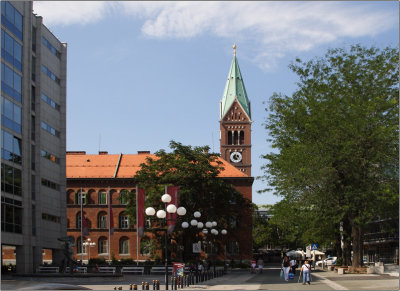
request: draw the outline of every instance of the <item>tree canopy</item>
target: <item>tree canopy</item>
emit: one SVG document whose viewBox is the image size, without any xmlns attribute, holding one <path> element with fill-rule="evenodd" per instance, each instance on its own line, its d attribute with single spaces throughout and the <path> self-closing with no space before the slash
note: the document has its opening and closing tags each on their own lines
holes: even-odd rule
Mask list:
<svg viewBox="0 0 400 291">
<path fill-rule="evenodd" d="M 250 202 L 246 199 L 228 182 L 218 176 L 223 167 L 218 154 L 209 152 L 209 146 L 202 146 L 194 147 L 187 145 L 182 145 L 180 142 L 170 141 L 170 147 L 173 151 L 168 153 L 164 150 L 157 151 L 154 158 L 150 157 L 141 165 L 141 169 L 136 174 L 135 179 L 140 187 L 144 188 L 146 192 L 146 207 L 151 206 L 161 210 L 162 204 L 160 199 L 164 191 L 164 186 L 179 186 L 179 205 L 184 207 L 188 210 L 184 221 L 190 221 L 193 217 L 194 211 L 200 211 L 202 216 L 200 220 L 217 221 L 219 225 L 218 228 L 223 227 L 227 229 L 229 234 L 230 223 L 229 218 L 236 215 L 240 220 L 240 216 L 245 214 L 245 209 L 251 206 Z M 133 200 L 128 210 L 133 218 L 136 212 Z M 192 236 L 200 230 L 188 230 L 185 232 L 193 232 Z M 175 237 L 180 236 L 179 232 L 175 231 L 173 235 Z M 179 222 L 176 227 L 179 231 L 181 228 Z"/>
<path fill-rule="evenodd" d="M 354 45 L 347 49 L 330 49 L 324 57 L 306 61 L 298 59 L 288 67 L 300 77 L 296 90 L 291 96 L 275 93 L 270 100 L 269 115 L 265 124 L 270 136 L 269 141 L 278 153 L 268 153 L 262 157 L 267 161 L 264 167 L 265 178 L 274 189 L 275 193 L 283 197 L 286 202 L 297 208 L 297 213 L 304 215 L 304 221 L 312 232 L 304 232 L 303 239 L 315 239 L 319 232 L 324 237 L 324 230 L 329 229 L 339 234 L 339 224 L 342 224 L 342 232 L 352 243 L 354 256 L 353 265 L 358 266 L 361 262 L 363 228 L 368 222 L 379 217 L 398 215 L 398 123 L 399 99 L 398 49 L 388 48 L 383 49 L 363 47 L 359 45 Z"/>
</svg>

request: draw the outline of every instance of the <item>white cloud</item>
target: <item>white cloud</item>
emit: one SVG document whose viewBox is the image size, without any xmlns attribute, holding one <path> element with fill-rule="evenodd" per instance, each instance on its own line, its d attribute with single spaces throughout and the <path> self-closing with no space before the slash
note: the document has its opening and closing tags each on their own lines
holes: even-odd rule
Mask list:
<svg viewBox="0 0 400 291">
<path fill-rule="evenodd" d="M 308 51 L 319 45 L 333 42 L 344 37 L 355 38 L 365 36 L 374 36 L 396 26 L 398 21 L 396 14 L 387 9 L 377 9 L 377 4 L 371 5 L 367 2 L 358 2 L 350 4 L 342 2 L 240 2 L 236 1 L 228 2 L 213 1 L 203 2 L 162 2 L 138 2 L 134 1 L 110 2 L 63 2 L 47 1 L 45 2 L 34 2 L 35 11 L 44 16 L 46 25 L 57 25 L 84 24 L 99 21 L 113 12 L 128 16 L 143 19 L 142 33 L 149 37 L 165 39 L 172 38 L 191 38 L 204 34 L 208 34 L 237 41 L 244 47 L 251 44 L 252 50 L 250 58 L 264 68 L 270 68 L 276 60 L 289 52 Z"/>
</svg>

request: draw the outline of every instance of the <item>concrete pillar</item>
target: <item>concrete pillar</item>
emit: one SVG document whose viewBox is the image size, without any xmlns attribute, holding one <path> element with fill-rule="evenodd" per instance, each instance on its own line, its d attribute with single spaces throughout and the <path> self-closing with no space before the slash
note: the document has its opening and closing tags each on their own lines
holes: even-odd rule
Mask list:
<svg viewBox="0 0 400 291">
<path fill-rule="evenodd" d="M 19 246 L 16 246 L 16 272 L 20 274 L 27 273 L 33 273 L 33 268 L 32 251 L 32 247 L 28 245 L 23 245 Z"/>
<path fill-rule="evenodd" d="M 61 266 L 62 262 L 64 258 L 64 254 L 62 249 L 52 249 L 52 260 L 53 264 L 58 265 L 56 266 Z"/>
<path fill-rule="evenodd" d="M 33 272 L 36 272 L 37 267 L 41 265 L 42 263 L 42 255 L 43 249 L 40 247 L 33 247 Z"/>
</svg>

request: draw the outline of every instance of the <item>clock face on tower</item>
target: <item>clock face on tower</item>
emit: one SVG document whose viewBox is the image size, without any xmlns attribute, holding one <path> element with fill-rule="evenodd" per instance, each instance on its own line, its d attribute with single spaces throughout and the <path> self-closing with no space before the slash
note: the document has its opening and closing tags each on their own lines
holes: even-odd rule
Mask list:
<svg viewBox="0 0 400 291">
<path fill-rule="evenodd" d="M 242 154 L 240 152 L 234 151 L 236 152 L 232 152 L 230 155 L 230 160 L 234 163 L 238 163 L 242 161 Z"/>
</svg>

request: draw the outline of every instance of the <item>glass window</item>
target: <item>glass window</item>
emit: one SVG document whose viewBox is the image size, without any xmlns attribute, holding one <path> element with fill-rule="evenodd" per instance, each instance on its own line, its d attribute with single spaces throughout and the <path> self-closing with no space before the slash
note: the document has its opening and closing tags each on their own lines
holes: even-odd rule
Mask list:
<svg viewBox="0 0 400 291">
<path fill-rule="evenodd" d="M 15 8 L 8 2 L 6 2 L 6 19 L 10 21 L 13 25 L 15 21 Z"/>
<path fill-rule="evenodd" d="M 20 62 L 22 62 L 22 47 L 18 42 L 14 41 L 14 58 L 18 60 Z"/>
<path fill-rule="evenodd" d="M 22 87 L 22 79 L 20 75 L 15 72 L 14 73 L 14 84 L 13 86 L 15 90 L 19 93 L 23 92 L 22 91 L 21 89 Z"/>
<path fill-rule="evenodd" d="M 123 214 L 120 214 L 119 219 L 119 228 L 126 229 L 130 228 L 129 227 L 129 221 L 128 217 L 125 213 L 121 213 Z"/>
<path fill-rule="evenodd" d="M 12 102 L 7 99 L 5 99 L 4 102 L 4 115 L 8 118 L 12 120 L 13 118 L 13 107 L 14 107 Z"/>
<path fill-rule="evenodd" d="M 81 193 L 79 190 L 76 194 L 75 192 L 75 204 L 80 205 L 81 203 L 81 198 L 82 200 L 82 204 L 85 205 L 86 205 L 87 200 L 86 199 L 86 193 Z"/>
<path fill-rule="evenodd" d="M 119 244 L 119 253 L 122 254 L 129 254 L 129 242 L 128 238 L 124 237 L 125 238 L 121 238 Z"/>
<path fill-rule="evenodd" d="M 12 37 L 7 33 L 5 35 L 5 48 L 6 52 L 8 52 L 12 57 L 14 53 L 14 51 L 13 53 L 14 47 L 14 41 Z"/>
<path fill-rule="evenodd" d="M 120 204 L 124 205 L 128 204 L 128 200 L 129 194 L 132 193 L 127 190 L 122 190 L 120 193 Z"/>
<path fill-rule="evenodd" d="M 105 238 L 99 238 L 98 245 L 98 253 L 100 254 L 104 254 L 108 253 L 107 246 L 107 239 Z"/>
<path fill-rule="evenodd" d="M 75 223 L 75 228 L 81 228 L 81 214 L 79 211 L 76 215 L 76 221 L 75 219 L 76 225 Z"/>
<path fill-rule="evenodd" d="M 14 114 L 13 118 L 14 122 L 19 123 L 17 124 L 21 124 L 21 107 L 17 106 L 19 105 L 14 104 Z"/>
<path fill-rule="evenodd" d="M 14 137 L 13 139 L 14 147 L 14 153 L 19 156 L 21 156 L 21 142 L 19 138 Z"/>
<path fill-rule="evenodd" d="M 6 131 L 4 131 L 4 149 L 8 150 L 9 152 L 13 152 L 13 135 L 9 133 Z"/>
<path fill-rule="evenodd" d="M 16 9 L 15 11 L 15 25 L 18 30 L 22 32 L 23 23 L 22 20 L 22 16 Z"/>
<path fill-rule="evenodd" d="M 5 81 L 6 85 L 10 86 L 12 89 L 14 85 L 13 78 L 14 74 L 13 70 L 6 65 L 5 68 Z"/>
<path fill-rule="evenodd" d="M 103 212 L 101 212 L 98 216 L 98 228 L 103 229 L 104 229 L 108 228 L 107 221 L 107 214 Z"/>
<path fill-rule="evenodd" d="M 5 15 L 5 10 L 6 4 L 5 6 L 5 1 L 1 1 L 1 15 Z"/>
<path fill-rule="evenodd" d="M 107 192 L 99 192 L 98 199 L 99 197 L 98 202 L 98 204 L 102 205 L 106 205 L 107 203 Z"/>
</svg>

